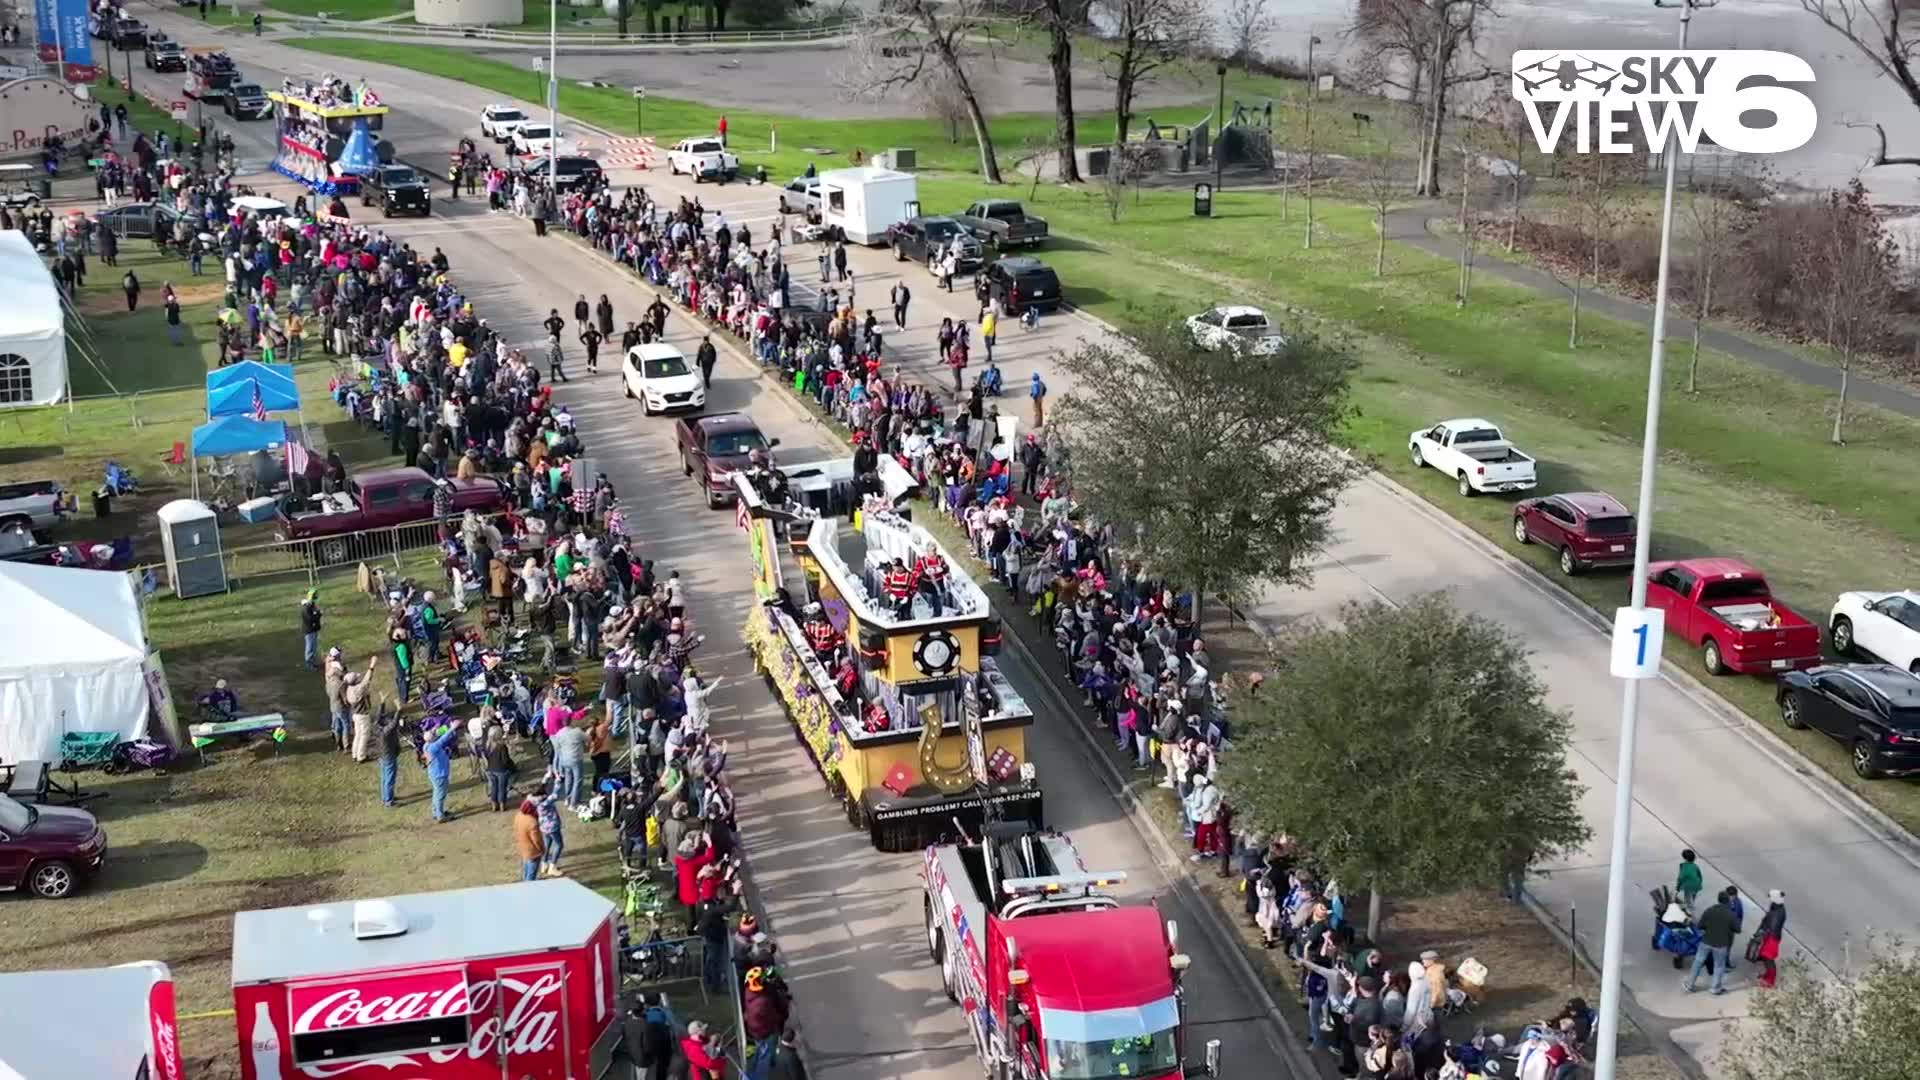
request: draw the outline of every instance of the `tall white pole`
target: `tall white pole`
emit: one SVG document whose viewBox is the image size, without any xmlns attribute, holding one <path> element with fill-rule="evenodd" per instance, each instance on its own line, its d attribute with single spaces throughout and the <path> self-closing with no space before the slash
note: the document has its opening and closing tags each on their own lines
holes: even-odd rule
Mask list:
<svg viewBox="0 0 1920 1080">
<path fill-rule="evenodd" d="M 557 178 L 557 150 L 559 138 L 559 130 L 557 126 L 557 10 L 561 0 L 550 0 L 550 31 L 548 69 L 549 141 L 549 159 L 548 180 L 550 188 L 556 190 Z"/>
<path fill-rule="evenodd" d="M 1620 973 L 1628 905 L 1626 892 L 1633 796 L 1633 780 L 1641 679 L 1627 678 L 1624 687 L 1614 803 L 1594 1080 L 1614 1080 L 1621 994 Z M 1679 141 L 1671 135 L 1662 149 L 1665 169 L 1657 283 L 1652 334 L 1637 513 L 1637 526 L 1630 605 L 1637 610 L 1646 607 L 1660 410 L 1662 398 L 1671 237 Z M 1686 50 L 1691 12 L 1697 0 L 1677 0 L 1680 13 L 1679 49 Z"/>
</svg>

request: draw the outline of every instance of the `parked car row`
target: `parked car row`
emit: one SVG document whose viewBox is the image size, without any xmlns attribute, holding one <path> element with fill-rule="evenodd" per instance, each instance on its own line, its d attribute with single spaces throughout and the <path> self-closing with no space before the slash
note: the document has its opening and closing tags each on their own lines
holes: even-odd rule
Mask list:
<svg viewBox="0 0 1920 1080">
<path fill-rule="evenodd" d="M 1821 733 L 1845 746 L 1853 771 L 1863 779 L 1920 775 L 1920 591 L 1849 591 L 1838 596 L 1825 622 L 1832 653 L 1849 662 L 1829 662 L 1822 648 L 1822 628 L 1775 597 L 1763 572 L 1742 561 L 1724 556 L 1655 561 L 1647 566 L 1646 604 L 1663 612 L 1666 632 L 1696 651 L 1707 674 L 1738 673 L 1776 677 L 1776 703 L 1786 728 Z M 1511 518 L 1514 542 L 1552 549 L 1562 573 L 1571 576 L 1591 570 L 1633 566 L 1636 518 L 1621 501 L 1603 492 L 1569 492 L 1518 500 Z M 1496 425 L 1481 419 L 1447 420 L 1409 436 L 1409 452 L 1415 467 L 1433 467 L 1454 478 L 1462 495 L 1532 489 L 1537 483 L 1533 459 L 1515 449 Z"/>
</svg>

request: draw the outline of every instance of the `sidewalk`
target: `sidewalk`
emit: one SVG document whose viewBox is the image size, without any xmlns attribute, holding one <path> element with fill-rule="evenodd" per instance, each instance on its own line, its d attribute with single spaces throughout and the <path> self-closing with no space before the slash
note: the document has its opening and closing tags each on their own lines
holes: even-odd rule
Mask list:
<svg viewBox="0 0 1920 1080">
<path fill-rule="evenodd" d="M 1841 369 L 1811 361 L 1790 352 L 1708 324 L 1702 326 L 1701 344 L 1802 383 L 1839 393 Z M 1439 203 L 1426 203 L 1393 211 L 1387 217 L 1388 238 L 1449 260 L 1459 260 L 1463 245 L 1458 239 L 1434 233 L 1427 225 L 1434 216 L 1448 216 L 1455 211 Z M 1476 258 L 1473 270 L 1560 299 L 1569 299 L 1569 291 L 1545 271 L 1503 260 L 1482 250 Z M 1848 379 L 1849 401 L 1871 404 L 1903 416 L 1920 418 L 1920 394 L 1892 385 L 1872 381 L 1855 372 Z M 1582 308 L 1651 329 L 1654 315 L 1651 304 L 1601 291 L 1582 291 Z M 1668 342 L 1690 341 L 1694 321 L 1671 307 L 1668 313 Z"/>
</svg>

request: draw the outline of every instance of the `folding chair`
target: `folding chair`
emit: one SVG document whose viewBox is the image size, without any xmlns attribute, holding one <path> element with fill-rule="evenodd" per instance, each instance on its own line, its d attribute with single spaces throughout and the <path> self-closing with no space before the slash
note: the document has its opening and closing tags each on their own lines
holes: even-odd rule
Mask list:
<svg viewBox="0 0 1920 1080">
<path fill-rule="evenodd" d="M 177 479 L 181 474 L 181 469 L 187 465 L 189 460 L 187 455 L 185 442 L 177 441 L 172 444 L 172 449 L 161 456 L 160 462 L 167 476 Z"/>
</svg>

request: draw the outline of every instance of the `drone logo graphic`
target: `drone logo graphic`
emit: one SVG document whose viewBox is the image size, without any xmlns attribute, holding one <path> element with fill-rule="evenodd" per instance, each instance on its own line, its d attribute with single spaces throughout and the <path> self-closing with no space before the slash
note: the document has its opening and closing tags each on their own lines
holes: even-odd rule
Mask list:
<svg viewBox="0 0 1920 1080">
<path fill-rule="evenodd" d="M 1622 74 L 1619 68 L 1577 53 L 1555 53 L 1513 71 L 1515 81 L 1528 97 L 1553 99 L 1566 95 L 1594 96 L 1607 94 Z M 1541 93 L 1544 87 L 1549 92 Z"/>
</svg>

